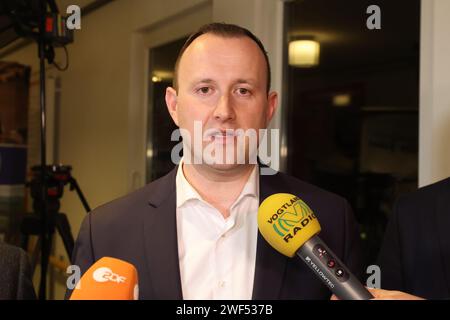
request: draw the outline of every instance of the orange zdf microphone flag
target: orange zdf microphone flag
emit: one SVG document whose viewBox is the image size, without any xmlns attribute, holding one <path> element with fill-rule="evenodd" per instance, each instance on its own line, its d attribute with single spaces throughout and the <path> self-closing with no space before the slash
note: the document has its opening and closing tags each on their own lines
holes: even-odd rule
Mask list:
<svg viewBox="0 0 450 320">
<path fill-rule="evenodd" d="M 84 273 L 76 287 L 73 291 L 70 300 L 138 300 L 138 277 L 136 268 L 131 264 L 119 259 L 108 257 L 103 257 L 95 263 Z"/>
</svg>

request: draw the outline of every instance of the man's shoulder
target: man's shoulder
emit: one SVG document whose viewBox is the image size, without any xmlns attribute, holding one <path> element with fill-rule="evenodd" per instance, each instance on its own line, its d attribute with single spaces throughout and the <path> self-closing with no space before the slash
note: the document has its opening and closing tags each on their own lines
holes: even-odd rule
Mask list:
<svg viewBox="0 0 450 320">
<path fill-rule="evenodd" d="M 0 268 L 1 272 L 0 281 L 0 300 L 7 299 L 35 299 L 35 294 L 31 280 L 31 269 L 29 260 L 26 252 L 21 248 L 0 242 Z"/>
<path fill-rule="evenodd" d="M 442 191 L 449 192 L 450 190 L 450 177 L 448 178 L 447 178 L 420 188 L 416 191 L 411 194 L 411 196 L 417 198 L 431 196 L 435 197 L 439 195 Z"/>
<path fill-rule="evenodd" d="M 175 194 L 176 190 L 175 180 L 176 174 L 176 167 L 171 172 L 139 189 L 124 196 L 104 204 L 98 207 L 91 212 L 92 219 L 111 220 L 123 219 L 124 215 L 128 218 L 132 218 L 136 215 L 140 215 L 145 211 L 152 210 L 152 207 L 156 207 L 169 196 Z M 297 178 L 281 172 L 272 175 L 261 175 L 260 181 L 270 190 L 269 196 L 272 193 L 291 193 L 298 196 L 310 206 L 314 210 L 315 207 L 320 212 L 333 210 L 334 215 L 348 203 L 343 197 Z"/>
<path fill-rule="evenodd" d="M 428 230 L 432 230 L 437 222 L 436 217 L 447 212 L 450 205 L 450 178 L 448 178 L 420 188 L 413 192 L 400 196 L 395 203 L 393 218 L 397 223 L 402 232 L 405 236 L 412 237 L 415 232 Z"/>
<path fill-rule="evenodd" d="M 334 193 L 312 184 L 298 178 L 282 172 L 278 172 L 274 175 L 263 178 L 267 183 L 272 185 L 274 189 L 281 190 L 278 192 L 286 192 L 284 190 L 289 190 L 293 194 L 298 196 L 301 198 L 307 197 L 309 199 L 320 199 L 321 202 L 330 202 L 334 203 L 338 202 L 341 203 L 346 201 L 343 197 Z"/>
<path fill-rule="evenodd" d="M 137 214 L 141 214 L 143 211 L 151 209 L 152 205 L 158 204 L 173 192 L 175 192 L 175 177 L 176 169 L 174 169 L 162 177 L 153 181 L 146 185 L 128 194 L 106 203 L 94 209 L 90 214 L 96 218 L 102 218 L 106 215 L 111 219 L 122 217 L 125 213 L 129 218 Z"/>
<path fill-rule="evenodd" d="M 414 215 L 421 216 L 423 212 L 428 211 L 435 206 L 437 202 L 439 197 L 445 197 L 450 196 L 450 178 L 448 178 L 423 187 L 422 187 L 413 192 L 400 196 L 396 203 L 397 212 L 401 218 L 403 215 L 407 215 L 407 220 L 411 219 Z"/>
<path fill-rule="evenodd" d="M 17 266 L 21 263 L 26 259 L 26 254 L 24 250 L 18 247 L 10 245 L 6 243 L 0 242 L 0 255 L 2 258 L 1 260 L 0 258 L 0 262 L 2 266 L 2 270 L 4 270 L 3 267 L 9 265 L 17 265 Z"/>
<path fill-rule="evenodd" d="M 341 196 L 326 190 L 297 178 L 284 173 L 279 172 L 275 175 L 271 176 L 262 177 L 261 180 L 265 185 L 267 196 L 269 196 L 274 193 L 289 193 L 299 197 L 304 202 L 308 205 L 318 218 L 325 234 L 330 232 L 334 234 L 339 230 L 344 230 L 348 222 L 354 220 L 353 212 L 347 200 Z"/>
</svg>

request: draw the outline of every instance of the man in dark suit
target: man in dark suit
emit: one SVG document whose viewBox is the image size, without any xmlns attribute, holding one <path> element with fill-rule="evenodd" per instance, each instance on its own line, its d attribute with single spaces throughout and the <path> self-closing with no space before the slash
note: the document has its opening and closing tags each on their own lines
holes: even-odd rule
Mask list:
<svg viewBox="0 0 450 320">
<path fill-rule="evenodd" d="M 175 67 L 174 86 L 166 89 L 166 101 L 171 118 L 182 130 L 184 159 L 170 173 L 129 195 L 97 208 L 84 219 L 76 244 L 72 261 L 84 272 L 97 260 L 104 256 L 116 257 L 132 263 L 139 272 L 139 299 L 328 299 L 331 293 L 301 261 L 284 257 L 267 243 L 258 232 L 256 221 L 258 206 L 265 198 L 275 193 L 292 193 L 303 199 L 317 215 L 322 227 L 321 237 L 354 273 L 362 274 L 358 231 L 352 212 L 347 202 L 342 198 L 284 174 L 265 175 L 261 170 L 268 169 L 249 160 L 255 148 L 248 136 L 240 146 L 234 143 L 239 137 L 235 132 L 239 129 L 256 131 L 267 128 L 277 106 L 277 94 L 270 91 L 270 69 L 268 57 L 261 42 L 246 29 L 232 25 L 215 23 L 205 26 L 189 38 L 181 51 Z M 193 142 L 199 134 L 196 130 L 196 122 L 206 133 L 200 135 L 200 148 Z M 220 152 L 228 156 L 230 148 L 234 150 L 232 161 L 221 161 Z M 205 152 L 211 144 L 215 151 L 209 155 L 219 160 L 211 162 Z M 237 162 L 238 147 L 242 147 L 245 162 Z"/>
<path fill-rule="evenodd" d="M 4 243 L 0 243 L 0 300 L 32 300 L 36 299 L 35 293 L 31 278 L 31 269 L 27 254 L 20 248 L 9 245 Z"/>
<path fill-rule="evenodd" d="M 403 196 L 397 201 L 393 215 L 390 219 L 379 256 L 379 265 L 381 269 L 381 285 L 383 289 L 400 290 L 401 292 L 380 291 L 375 293 L 379 298 L 394 299 L 406 299 L 415 298 L 411 295 L 429 299 L 450 299 L 450 177 L 434 184 L 424 187 L 413 193 Z"/>
</svg>

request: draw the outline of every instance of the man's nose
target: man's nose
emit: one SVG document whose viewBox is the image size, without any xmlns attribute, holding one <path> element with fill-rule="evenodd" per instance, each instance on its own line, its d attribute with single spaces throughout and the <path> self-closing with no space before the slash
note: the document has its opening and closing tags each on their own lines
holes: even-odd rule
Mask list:
<svg viewBox="0 0 450 320">
<path fill-rule="evenodd" d="M 219 99 L 213 113 L 214 119 L 223 122 L 236 119 L 235 118 L 235 113 L 233 104 L 231 99 L 228 94 L 223 94 Z"/>
</svg>

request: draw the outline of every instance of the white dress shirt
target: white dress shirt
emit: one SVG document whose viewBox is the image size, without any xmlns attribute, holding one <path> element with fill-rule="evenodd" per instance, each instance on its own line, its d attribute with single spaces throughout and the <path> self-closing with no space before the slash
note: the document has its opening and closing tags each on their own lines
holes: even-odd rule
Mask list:
<svg viewBox="0 0 450 320">
<path fill-rule="evenodd" d="M 219 211 L 204 200 L 185 178 L 182 168 L 184 161 L 180 161 L 176 178 L 176 207 L 178 249 L 183 299 L 252 299 L 252 294 L 255 268 L 257 237 L 258 232 L 257 223 L 257 214 L 259 203 L 259 172 L 257 163 L 241 193 L 230 208 L 230 216 L 225 219 Z"/>
</svg>

